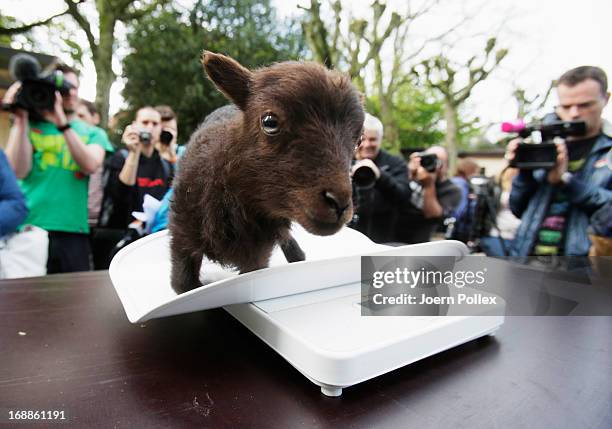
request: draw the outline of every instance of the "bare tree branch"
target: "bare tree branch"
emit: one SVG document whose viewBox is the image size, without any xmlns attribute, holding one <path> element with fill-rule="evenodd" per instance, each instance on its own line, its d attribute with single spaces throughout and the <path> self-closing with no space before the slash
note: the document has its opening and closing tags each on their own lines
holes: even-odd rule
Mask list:
<svg viewBox="0 0 612 429">
<path fill-rule="evenodd" d="M 82 29 L 85 33 L 92 52 L 92 56 L 94 60 L 94 62 L 98 55 L 98 46 L 96 42 L 95 38 L 91 30 L 91 27 L 88 21 L 79 11 L 77 5 L 82 2 L 75 3 L 71 0 L 65 0 L 65 2 L 68 7 L 67 11 L 73 18 Z"/>
<path fill-rule="evenodd" d="M 68 14 L 69 10 L 68 9 L 64 11 L 50 17 L 44 20 L 25 25 L 17 27 L 9 28 L 0 27 L 0 35 L 9 35 L 20 34 L 28 31 L 36 27 L 48 24 L 54 19 L 61 16 Z"/>
</svg>

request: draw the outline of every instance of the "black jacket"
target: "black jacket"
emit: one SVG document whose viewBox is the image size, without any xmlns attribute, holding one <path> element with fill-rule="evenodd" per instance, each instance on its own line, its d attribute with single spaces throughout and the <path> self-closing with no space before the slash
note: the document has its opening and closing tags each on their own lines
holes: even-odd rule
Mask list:
<svg viewBox="0 0 612 429">
<path fill-rule="evenodd" d="M 353 182 L 353 200 L 355 207 L 355 216 L 350 226 L 360 231 L 377 243 L 384 243 L 397 241 L 395 230 L 399 208 L 410 196 L 407 165 L 404 159 L 381 150 L 373 161 L 380 170 L 380 177 L 370 189 L 357 188 Z"/>
</svg>

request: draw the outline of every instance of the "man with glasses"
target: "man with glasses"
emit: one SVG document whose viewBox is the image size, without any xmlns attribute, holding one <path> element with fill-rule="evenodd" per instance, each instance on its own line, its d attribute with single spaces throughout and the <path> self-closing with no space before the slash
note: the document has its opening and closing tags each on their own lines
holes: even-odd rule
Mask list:
<svg viewBox="0 0 612 429">
<path fill-rule="evenodd" d="M 556 109 L 557 116 L 564 121 L 581 120 L 586 123 L 586 135 L 557 142 L 557 163 L 551 170 L 521 170 L 514 180 L 510 198 L 510 209 L 522 221 L 510 252 L 514 256 L 587 256 L 590 246 L 587 230 L 590 216 L 612 199 L 612 171 L 605 158 L 612 148 L 612 125 L 600 116 L 610 97 L 608 90 L 606 74 L 599 67 L 581 66 L 564 73 L 557 81 L 559 104 Z M 506 156 L 508 160 L 513 159 L 519 140 L 515 140 L 508 145 Z"/>
</svg>

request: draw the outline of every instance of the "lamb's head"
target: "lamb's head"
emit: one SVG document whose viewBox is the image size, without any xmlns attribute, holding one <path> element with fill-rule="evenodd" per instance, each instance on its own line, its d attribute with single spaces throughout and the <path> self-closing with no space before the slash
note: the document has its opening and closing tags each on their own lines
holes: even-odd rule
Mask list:
<svg viewBox="0 0 612 429">
<path fill-rule="evenodd" d="M 264 216 L 279 219 L 295 220 L 312 233 L 320 235 L 333 234 L 349 221 L 352 215 L 350 164 L 356 147 L 360 142 L 364 118 L 364 113 L 360 93 L 352 86 L 349 77 L 327 69 L 317 63 L 288 62 L 278 63 L 266 68 L 250 71 L 228 57 L 205 52 L 202 61 L 208 75 L 215 84 L 242 112 L 239 137 L 228 143 L 232 145 L 231 151 L 236 155 L 228 172 L 228 182 L 240 193 L 239 197 L 247 202 Z"/>
</svg>

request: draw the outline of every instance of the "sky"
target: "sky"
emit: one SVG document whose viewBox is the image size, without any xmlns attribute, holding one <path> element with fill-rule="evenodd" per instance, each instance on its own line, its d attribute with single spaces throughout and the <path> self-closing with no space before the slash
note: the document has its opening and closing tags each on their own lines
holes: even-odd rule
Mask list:
<svg viewBox="0 0 612 429">
<path fill-rule="evenodd" d="M 609 23 L 612 13 L 612 0 L 514 0 L 510 2 L 502 0 L 442 0 L 429 14 L 415 22 L 411 32 L 413 42 L 438 34 L 466 15 L 471 17 L 454 36 L 455 42 L 452 48 L 446 51 L 452 58 L 461 59 L 478 52 L 489 34 L 497 34 L 499 46 L 509 48 L 509 54 L 488 79 L 476 86 L 466 108 L 466 114 L 479 117 L 483 123 L 495 123 L 515 118 L 516 114 L 516 105 L 511 96 L 514 84 L 524 88 L 530 96 L 543 92 L 547 89 L 551 80 L 555 79 L 564 71 L 576 66 L 588 64 L 601 66 L 608 75 L 612 77 L 612 54 L 609 47 L 612 37 L 612 27 Z M 63 0 L 47 0 L 43 2 L 31 0 L 0 0 L 0 11 L 26 22 L 32 22 L 63 10 Z M 82 97 L 93 100 L 95 96 L 95 70 L 91 61 L 85 61 L 80 91 Z M 275 0 L 280 17 L 294 15 L 299 12 L 298 5 L 308 6 L 309 0 Z M 111 114 L 124 106 L 120 93 L 123 83 L 119 79 L 111 90 Z M 353 15 L 367 17 L 371 1 L 346 1 Z M 388 0 L 389 8 L 404 11 L 406 1 Z M 612 121 L 612 107 L 608 106 L 604 112 L 604 117 Z M 547 104 L 551 110 L 556 102 L 556 97 L 552 95 Z M 128 50 L 120 45 L 115 53 L 123 56 Z M 125 32 L 121 26 L 115 31 L 120 40 Z M 120 71 L 120 61 L 114 60 L 115 72 Z M 382 51 L 383 58 L 390 58 L 389 52 Z M 417 0 L 412 2 L 415 9 L 420 5 Z M 182 5 L 190 0 L 181 0 Z M 85 44 L 84 36 L 81 41 Z"/>
</svg>

